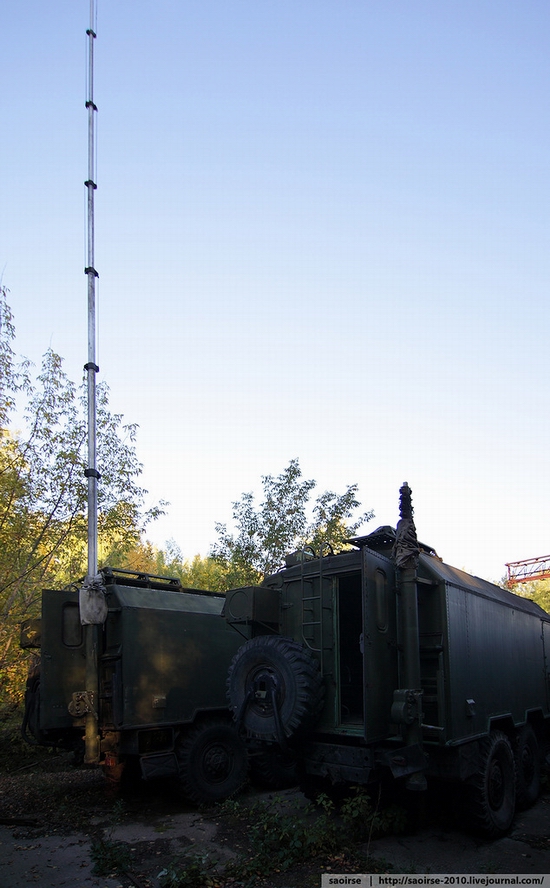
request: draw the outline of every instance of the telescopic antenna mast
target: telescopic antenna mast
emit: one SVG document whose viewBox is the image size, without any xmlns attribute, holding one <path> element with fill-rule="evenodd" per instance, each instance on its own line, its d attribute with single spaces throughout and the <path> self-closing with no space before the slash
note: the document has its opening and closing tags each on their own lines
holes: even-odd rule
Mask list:
<svg viewBox="0 0 550 888">
<path fill-rule="evenodd" d="M 96 375 L 99 370 L 96 361 L 96 280 L 98 276 L 94 262 L 94 194 L 97 187 L 95 180 L 95 120 L 97 112 L 93 91 L 94 83 L 94 42 L 96 38 L 95 0 L 90 0 L 90 25 L 86 33 L 88 38 L 87 93 L 86 106 L 88 114 L 88 177 L 85 183 L 87 190 L 87 261 L 85 271 L 87 278 L 88 308 L 88 359 L 84 369 L 87 373 L 88 413 L 88 463 L 85 472 L 88 483 L 88 573 L 85 584 L 92 591 L 96 583 L 98 571 L 98 487 L 99 475 L 96 464 Z M 98 654 L 99 644 L 99 621 L 96 617 L 84 619 L 81 605 L 81 620 L 85 625 L 86 675 L 86 690 L 85 745 L 84 762 L 88 764 L 98 763 L 100 759 L 100 748 L 98 708 L 99 700 Z"/>
<path fill-rule="evenodd" d="M 88 177 L 85 183 L 87 190 L 87 259 L 85 271 L 87 278 L 88 306 L 88 361 L 84 368 L 87 372 L 88 408 L 88 466 L 85 472 L 88 482 L 88 578 L 94 578 L 98 570 L 98 523 L 97 519 L 98 505 L 97 489 L 99 477 L 96 464 L 96 375 L 99 370 L 96 361 L 96 280 L 98 276 L 94 263 L 94 193 L 97 187 L 95 180 L 95 118 L 98 111 L 94 101 L 94 42 L 96 38 L 95 23 L 95 0 L 90 0 L 90 26 L 86 32 L 88 39 L 87 92 L 86 106 L 88 113 Z"/>
</svg>

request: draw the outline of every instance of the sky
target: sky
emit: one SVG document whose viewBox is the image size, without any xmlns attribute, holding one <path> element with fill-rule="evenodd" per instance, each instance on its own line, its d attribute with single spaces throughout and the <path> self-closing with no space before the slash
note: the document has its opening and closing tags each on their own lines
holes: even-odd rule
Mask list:
<svg viewBox="0 0 550 888">
<path fill-rule="evenodd" d="M 149 528 L 148 538 L 160 546 L 173 539 L 186 557 L 207 553 L 216 536 L 214 523 L 231 521 L 231 503 L 248 490 L 261 495 L 261 476 L 279 474 L 294 457 L 320 493 L 357 483 L 363 507 L 376 513 L 363 532 L 398 521 L 399 487 L 406 480 L 412 488 L 418 536 L 448 562 L 487 579 L 500 580 L 507 562 L 550 552 L 547 514 L 550 502 L 549 441 L 550 123 L 550 8 L 545 0 L 145 0 L 98 1 L 96 22 L 94 96 L 98 108 L 95 210 L 95 262 L 98 278 L 98 378 L 110 385 L 112 409 L 139 426 L 137 448 L 149 501 L 170 500 L 167 515 Z M 2 6 L 0 34 L 0 272 L 15 318 L 17 351 L 36 363 L 50 345 L 64 357 L 66 373 L 79 382 L 87 355 L 86 202 L 87 154 L 86 51 L 90 9 L 86 0 L 8 1 Z"/>
</svg>

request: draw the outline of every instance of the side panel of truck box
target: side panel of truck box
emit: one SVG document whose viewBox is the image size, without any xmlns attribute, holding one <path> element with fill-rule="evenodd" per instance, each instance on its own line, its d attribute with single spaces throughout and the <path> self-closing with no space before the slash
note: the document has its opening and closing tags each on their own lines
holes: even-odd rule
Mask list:
<svg viewBox="0 0 550 888">
<path fill-rule="evenodd" d="M 167 724 L 183 724 L 192 722 L 198 711 L 227 709 L 226 676 L 231 658 L 243 641 L 243 637 L 226 623 L 221 614 L 223 599 L 175 592 L 155 592 L 154 597 L 145 590 L 117 588 L 116 594 L 121 608 L 117 618 L 117 639 L 120 643 L 118 663 L 110 656 L 113 673 L 113 720 L 115 727 L 129 728 Z M 114 649 L 109 646 L 106 653 L 114 653 Z"/>
<path fill-rule="evenodd" d="M 453 742 L 490 731 L 491 720 L 510 716 L 516 725 L 523 723 L 530 712 L 536 710 L 548 715 L 547 682 L 544 667 L 543 624 L 548 625 L 550 617 L 534 604 L 475 577 L 467 577 L 460 571 L 431 558 L 429 565 L 442 600 L 444 625 L 442 634 L 445 668 L 445 740 Z"/>
<path fill-rule="evenodd" d="M 72 728 L 75 722 L 68 712 L 68 705 L 71 701 L 73 692 L 82 691 L 85 687 L 85 652 L 84 635 L 80 621 L 78 601 L 78 593 L 67 591 L 45 590 L 42 597 L 40 724 L 41 730 Z"/>
</svg>

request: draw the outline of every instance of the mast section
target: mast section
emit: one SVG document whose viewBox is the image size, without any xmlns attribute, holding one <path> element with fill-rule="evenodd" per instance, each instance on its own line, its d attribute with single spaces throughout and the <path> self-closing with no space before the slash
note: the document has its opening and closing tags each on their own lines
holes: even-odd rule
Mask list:
<svg viewBox="0 0 550 888">
<path fill-rule="evenodd" d="M 99 475 L 96 465 L 96 443 L 97 433 L 96 410 L 96 375 L 99 370 L 96 361 L 96 280 L 98 276 L 94 262 L 94 194 L 97 187 L 95 180 L 95 117 L 97 113 L 93 92 L 93 68 L 95 32 L 95 0 L 90 0 L 90 26 L 86 32 L 88 39 L 88 77 L 86 106 L 88 113 L 88 177 L 85 183 L 87 190 L 87 262 L 86 266 L 88 301 L 88 361 L 84 368 L 87 373 L 88 417 L 88 464 L 84 474 L 88 480 L 88 573 L 85 586 L 94 591 L 98 570 L 98 485 Z M 98 763 L 100 759 L 99 719 L 98 715 L 99 697 L 98 654 L 99 644 L 99 631 L 97 616 L 90 621 L 86 617 L 85 634 L 86 668 L 86 691 L 85 696 L 87 703 L 84 738 L 85 742 L 84 762 L 88 764 Z"/>
<path fill-rule="evenodd" d="M 87 259 L 85 271 L 87 278 L 88 304 L 88 361 L 84 368 L 87 372 L 88 408 L 88 464 L 85 474 L 88 480 L 88 577 L 92 578 L 98 573 L 98 494 L 97 489 L 99 477 L 96 464 L 96 444 L 97 432 L 96 409 L 96 375 L 99 370 L 96 361 L 96 280 L 98 276 L 94 262 L 94 194 L 97 187 L 95 180 L 95 118 L 98 109 L 94 102 L 94 42 L 96 38 L 95 25 L 95 0 L 90 0 L 90 26 L 86 32 L 88 39 L 87 92 L 86 106 L 88 113 L 88 177 L 85 183 L 87 190 Z"/>
</svg>

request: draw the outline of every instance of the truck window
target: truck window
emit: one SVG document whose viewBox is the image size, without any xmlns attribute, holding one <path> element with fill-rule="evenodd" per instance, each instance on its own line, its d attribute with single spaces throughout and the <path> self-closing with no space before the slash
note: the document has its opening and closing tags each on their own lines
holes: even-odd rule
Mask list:
<svg viewBox="0 0 550 888">
<path fill-rule="evenodd" d="M 62 640 L 63 644 L 69 647 L 77 647 L 81 645 L 83 640 L 82 625 L 81 627 L 79 608 L 77 603 L 67 603 L 63 605 L 62 616 Z"/>
</svg>

